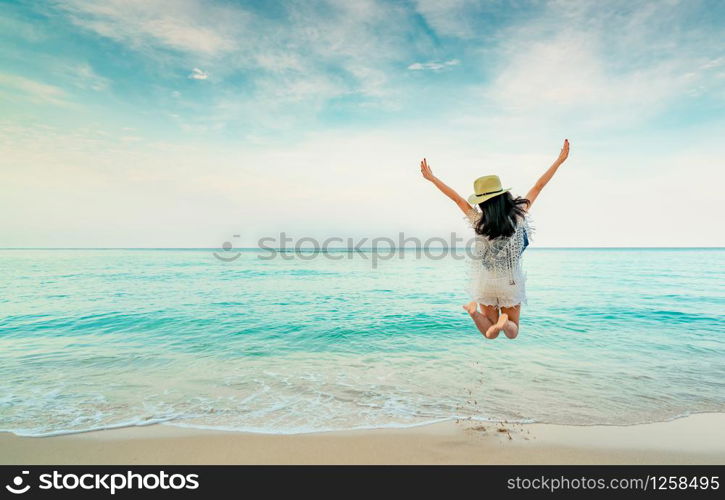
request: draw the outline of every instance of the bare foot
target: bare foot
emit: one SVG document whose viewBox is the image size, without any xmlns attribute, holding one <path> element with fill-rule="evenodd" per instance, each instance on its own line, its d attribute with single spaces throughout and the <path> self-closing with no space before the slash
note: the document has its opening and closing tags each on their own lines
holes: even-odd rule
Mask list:
<svg viewBox="0 0 725 500">
<path fill-rule="evenodd" d="M 485 315 L 478 311 L 478 304 L 474 301 L 473 301 L 461 307 L 467 311 L 471 318 L 474 322 L 478 330 L 483 334 L 489 329 L 492 323 Z"/>
<path fill-rule="evenodd" d="M 468 315 L 473 315 L 477 312 L 477 302 L 473 301 L 462 306 L 464 310 L 465 310 L 470 314 Z"/>
<path fill-rule="evenodd" d="M 497 322 L 488 328 L 485 333 L 485 337 L 490 339 L 494 339 L 498 337 L 499 333 L 503 330 L 504 326 L 508 320 L 508 316 L 506 313 L 502 313 L 499 317 Z"/>
<path fill-rule="evenodd" d="M 512 339 L 516 338 L 518 334 L 518 326 L 513 322 L 509 320 L 506 323 L 503 327 L 504 334 L 505 334 L 507 338 Z"/>
</svg>

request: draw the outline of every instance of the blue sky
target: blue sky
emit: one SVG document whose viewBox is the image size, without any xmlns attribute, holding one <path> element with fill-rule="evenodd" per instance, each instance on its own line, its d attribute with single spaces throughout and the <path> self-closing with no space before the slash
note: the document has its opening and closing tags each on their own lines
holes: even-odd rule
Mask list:
<svg viewBox="0 0 725 500">
<path fill-rule="evenodd" d="M 376 0 L 257 2 L 181 0 L 70 0 L 54 2 L 0 2 L 0 246 L 214 246 L 240 233 L 244 244 L 284 231 L 295 236 L 384 236 L 403 231 L 423 238 L 467 229 L 457 209 L 419 178 L 417 162 L 426 155 L 436 174 L 467 196 L 475 177 L 496 172 L 521 195 L 554 159 L 565 136 L 572 142 L 571 158 L 536 203 L 537 243 L 546 246 L 723 246 L 725 237 L 721 229 L 725 107 L 725 5 L 716 1 L 511 1 L 429 0 L 386 2 Z"/>
</svg>

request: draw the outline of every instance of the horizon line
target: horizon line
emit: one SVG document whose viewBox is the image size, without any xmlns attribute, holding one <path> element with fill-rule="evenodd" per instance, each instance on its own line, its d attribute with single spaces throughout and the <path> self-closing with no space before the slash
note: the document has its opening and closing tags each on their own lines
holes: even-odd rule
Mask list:
<svg viewBox="0 0 725 500">
<path fill-rule="evenodd" d="M 0 250 L 188 250 L 233 251 L 252 250 L 263 251 L 310 252 L 315 251 L 320 252 L 346 250 L 350 251 L 367 250 L 387 251 L 392 250 L 424 250 L 428 249 L 439 250 L 465 249 L 469 247 L 438 247 L 434 246 L 416 247 L 386 247 L 377 248 L 369 247 L 329 247 L 325 249 L 319 248 L 304 248 L 242 247 L 237 247 L 227 250 L 217 247 L 0 247 Z M 563 249 L 654 249 L 725 249 L 725 246 L 542 246 L 540 247 L 527 247 L 534 250 Z"/>
</svg>

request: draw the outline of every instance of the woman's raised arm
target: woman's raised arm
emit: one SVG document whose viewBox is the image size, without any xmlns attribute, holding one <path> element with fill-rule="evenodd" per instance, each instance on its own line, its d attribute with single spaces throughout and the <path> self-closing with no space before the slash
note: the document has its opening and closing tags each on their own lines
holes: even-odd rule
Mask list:
<svg viewBox="0 0 725 500">
<path fill-rule="evenodd" d="M 448 186 L 435 176 L 427 163 L 425 158 L 420 162 L 421 173 L 423 177 L 431 182 L 444 194 L 453 201 L 460 208 L 467 216 L 472 209 L 470 204 L 454 190 Z"/>
<path fill-rule="evenodd" d="M 552 178 L 561 164 L 568 158 L 569 150 L 569 143 L 568 139 L 565 139 L 564 144 L 557 159 L 537 181 L 533 187 L 529 191 L 526 196 L 530 203 L 527 208 L 529 210 L 541 191 Z"/>
</svg>

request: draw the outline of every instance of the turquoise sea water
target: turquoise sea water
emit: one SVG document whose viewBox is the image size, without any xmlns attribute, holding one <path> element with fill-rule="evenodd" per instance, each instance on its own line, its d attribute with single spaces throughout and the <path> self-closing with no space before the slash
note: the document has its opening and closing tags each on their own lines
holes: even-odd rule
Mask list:
<svg viewBox="0 0 725 500">
<path fill-rule="evenodd" d="M 242 251 L 234 262 L 221 262 L 208 250 L 0 250 L 0 430 L 25 435 L 41 435 L 159 422 L 179 425 L 280 433 L 368 427 L 402 426 L 460 417 L 581 424 L 656 422 L 695 412 L 725 411 L 725 249 L 545 249 L 531 248 L 525 254 L 529 303 L 524 308 L 519 339 L 484 340 L 459 305 L 465 302 L 465 263 L 454 259 L 415 258 L 415 251 L 372 267 L 364 255 L 344 254 L 338 261 L 323 257 L 261 260 L 257 251 Z"/>
</svg>

